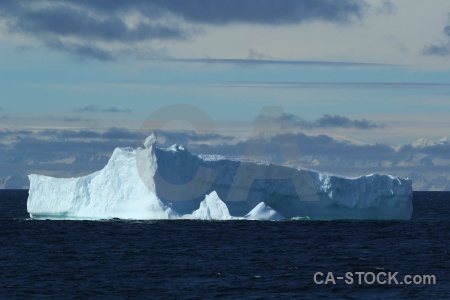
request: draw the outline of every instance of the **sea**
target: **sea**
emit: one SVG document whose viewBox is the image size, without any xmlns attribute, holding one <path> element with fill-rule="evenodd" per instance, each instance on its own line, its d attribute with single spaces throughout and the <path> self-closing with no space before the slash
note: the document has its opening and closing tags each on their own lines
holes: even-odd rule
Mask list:
<svg viewBox="0 0 450 300">
<path fill-rule="evenodd" d="M 282 221 L 198 221 L 188 220 L 154 221 L 106 220 L 96 221 L 36 220 L 30 219 L 26 209 L 28 190 L 0 190 L 0 299 L 320 299 L 450 299 L 450 192 L 414 192 L 412 220 L 406 221 L 307 220 L 301 219 Z"/>
</svg>

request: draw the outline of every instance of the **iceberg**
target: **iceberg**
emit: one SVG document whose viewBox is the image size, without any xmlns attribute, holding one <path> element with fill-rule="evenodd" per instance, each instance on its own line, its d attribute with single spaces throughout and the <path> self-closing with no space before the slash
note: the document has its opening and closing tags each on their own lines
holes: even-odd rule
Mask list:
<svg viewBox="0 0 450 300">
<path fill-rule="evenodd" d="M 389 175 L 374 174 L 351 178 L 277 165 L 265 162 L 215 155 L 194 155 L 183 146 L 177 145 L 162 149 L 155 147 L 156 136 L 152 134 L 144 141 L 144 148 L 116 148 L 106 166 L 100 171 L 78 178 L 56 178 L 33 174 L 29 175 L 30 187 L 27 208 L 31 218 L 70 219 L 105 219 L 112 218 L 135 219 L 187 219 L 220 220 L 244 219 L 261 220 L 274 220 L 298 218 L 319 219 L 410 219 L 412 214 L 412 193 L 411 180 Z"/>
<path fill-rule="evenodd" d="M 218 196 L 215 191 L 206 196 L 205 199 L 200 203 L 200 207 L 196 210 L 190 215 L 184 215 L 183 218 L 201 220 L 228 220 L 232 219 L 227 206 Z"/>
<path fill-rule="evenodd" d="M 284 217 L 263 202 L 261 202 L 251 210 L 248 214 L 244 216 L 245 219 L 250 220 L 281 220 L 285 219 Z"/>
</svg>

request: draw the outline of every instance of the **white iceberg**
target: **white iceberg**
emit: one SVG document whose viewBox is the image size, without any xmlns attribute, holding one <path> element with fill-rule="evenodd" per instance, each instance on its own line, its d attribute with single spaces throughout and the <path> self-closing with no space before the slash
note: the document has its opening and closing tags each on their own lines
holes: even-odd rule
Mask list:
<svg viewBox="0 0 450 300">
<path fill-rule="evenodd" d="M 204 200 L 200 203 L 200 207 L 196 210 L 190 215 L 184 215 L 183 218 L 201 220 L 228 220 L 232 219 L 227 206 L 224 202 L 220 199 L 215 191 L 206 196 Z"/>
<path fill-rule="evenodd" d="M 63 218 L 86 219 L 121 218 L 130 219 L 170 219 L 187 218 L 210 219 L 276 219 L 280 216 L 288 219 L 307 216 L 312 219 L 410 219 L 413 210 L 411 180 L 388 175 L 373 174 L 356 178 L 346 178 L 328 174 L 265 163 L 214 155 L 204 156 L 191 154 L 185 147 L 176 145 L 166 149 L 155 148 L 156 137 L 152 135 L 145 140 L 145 149 L 117 148 L 103 169 L 90 175 L 77 178 L 54 178 L 36 174 L 29 175 L 30 187 L 27 208 L 32 218 Z"/>
<path fill-rule="evenodd" d="M 281 220 L 285 219 L 284 217 L 263 202 L 261 202 L 255 207 L 246 215 L 244 217 L 245 219 L 250 220 Z"/>
</svg>

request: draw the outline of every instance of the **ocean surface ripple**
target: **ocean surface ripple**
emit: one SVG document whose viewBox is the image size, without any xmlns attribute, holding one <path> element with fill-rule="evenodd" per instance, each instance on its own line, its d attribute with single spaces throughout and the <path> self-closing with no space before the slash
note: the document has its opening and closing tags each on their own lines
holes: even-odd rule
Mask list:
<svg viewBox="0 0 450 300">
<path fill-rule="evenodd" d="M 284 221 L 199 221 L 187 220 L 165 221 L 135 221 L 121 220 L 87 221 L 31 220 L 26 211 L 27 191 L 2 190 L 0 196 L 0 299 L 45 298 L 73 299 L 132 298 L 197 299 L 201 298 L 258 299 L 287 298 L 300 299 L 320 297 L 354 299 L 392 299 L 397 298 L 420 299 L 432 297 L 436 299 L 450 299 L 450 192 L 414 192 L 414 213 L 411 221 L 325 221 L 296 220 Z M 346 272 L 398 272 L 399 280 L 406 274 L 436 275 L 436 285 L 356 284 L 347 285 L 342 280 L 332 284 L 315 284 L 313 279 L 315 272 L 332 272 L 337 276 L 344 276 Z"/>
</svg>

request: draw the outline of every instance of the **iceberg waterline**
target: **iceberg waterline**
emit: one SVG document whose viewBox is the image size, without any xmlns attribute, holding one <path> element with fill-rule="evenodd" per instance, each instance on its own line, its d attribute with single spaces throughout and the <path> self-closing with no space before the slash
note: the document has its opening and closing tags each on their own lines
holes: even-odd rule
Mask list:
<svg viewBox="0 0 450 300">
<path fill-rule="evenodd" d="M 215 220 L 245 219 L 260 220 L 278 220 L 286 218 L 307 217 L 311 219 L 410 219 L 412 214 L 412 189 L 410 180 L 388 175 L 373 174 L 352 179 L 316 172 L 265 163 L 218 156 L 200 156 L 190 153 L 185 147 L 176 145 L 166 149 L 155 148 L 156 137 L 152 134 L 144 142 L 145 148 L 116 148 L 106 166 L 100 171 L 78 178 L 56 178 L 33 174 L 29 175 L 30 186 L 27 208 L 31 218 L 69 219 L 102 219 L 113 218 L 136 219 L 192 219 Z"/>
</svg>

